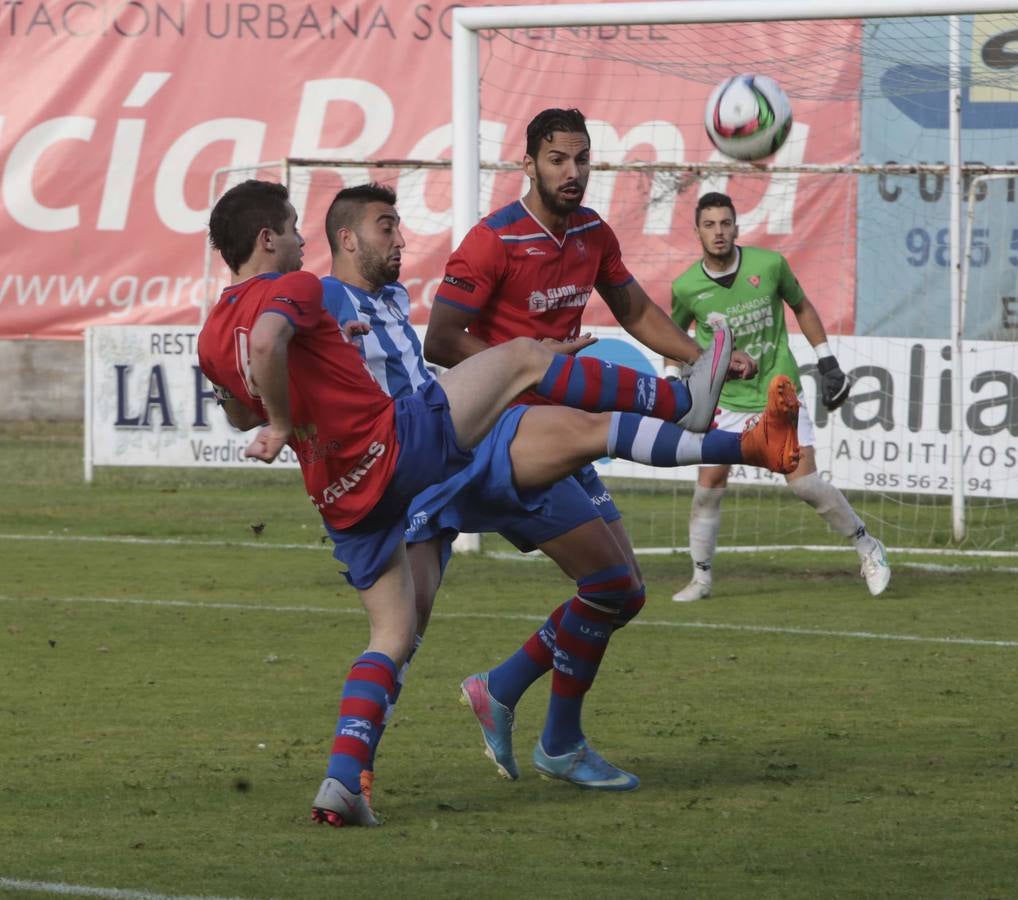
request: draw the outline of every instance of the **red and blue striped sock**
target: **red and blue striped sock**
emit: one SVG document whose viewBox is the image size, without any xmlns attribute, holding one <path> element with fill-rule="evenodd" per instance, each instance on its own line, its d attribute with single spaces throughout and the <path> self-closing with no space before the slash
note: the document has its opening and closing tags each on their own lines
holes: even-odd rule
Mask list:
<svg viewBox="0 0 1018 900">
<path fill-rule="evenodd" d="M 353 663 L 345 683 L 340 704 L 338 720 L 326 776 L 338 779 L 352 792 L 360 793 L 360 772 L 372 765 L 376 734 L 382 723 L 389 700 L 395 690 L 397 670 L 393 661 L 385 653 L 365 652 Z"/>
<path fill-rule="evenodd" d="M 374 758 L 377 752 L 377 748 L 394 712 L 395 707 L 401 693 L 410 664 L 423 640 L 423 635 L 415 635 L 414 641 L 406 660 L 400 668 L 396 678 L 394 690 L 389 698 L 382 722 L 375 731 L 371 752 L 371 757 L 365 768 L 369 771 L 373 771 Z"/>
<path fill-rule="evenodd" d="M 541 740 L 544 751 L 553 756 L 568 752 L 582 740 L 581 716 L 583 699 L 593 682 L 614 627 L 613 622 L 623 609 L 631 593 L 631 576 L 627 566 L 618 566 L 595 573 L 579 581 L 577 594 L 569 603 L 557 630 L 554 658 L 554 669 L 548 715 Z"/>
<path fill-rule="evenodd" d="M 535 392 L 560 404 L 596 412 L 619 410 L 638 413 L 670 421 L 677 421 L 690 409 L 691 401 L 688 390 L 681 379 L 673 382 L 590 356 L 576 357 L 557 353 Z"/>
<path fill-rule="evenodd" d="M 559 606 L 539 629 L 513 654 L 502 663 L 490 670 L 488 674 L 488 688 L 493 698 L 509 709 L 513 709 L 525 691 L 538 679 L 552 668 L 553 654 L 558 627 L 568 605 L 568 601 Z"/>
<path fill-rule="evenodd" d="M 672 423 L 628 412 L 616 412 L 612 415 L 606 452 L 611 456 L 659 467 L 672 467 L 697 464 L 737 464 L 743 462 L 740 433 L 714 429 L 704 434 L 694 433 Z"/>
</svg>

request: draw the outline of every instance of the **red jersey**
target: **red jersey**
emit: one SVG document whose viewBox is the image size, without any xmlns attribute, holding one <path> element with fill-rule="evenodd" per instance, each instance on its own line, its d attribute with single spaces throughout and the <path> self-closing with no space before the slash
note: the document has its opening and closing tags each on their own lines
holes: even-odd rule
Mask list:
<svg viewBox="0 0 1018 900">
<path fill-rule="evenodd" d="M 288 346 L 289 396 L 293 432 L 288 443 L 297 455 L 310 499 L 333 528 L 342 529 L 357 523 L 375 506 L 391 480 L 398 455 L 394 403 L 372 377 L 355 346 L 348 341 L 322 306 L 322 284 L 316 276 L 299 271 L 282 275 L 266 273 L 225 289 L 203 327 L 198 340 L 199 365 L 210 382 L 225 388 L 246 407 L 265 417 L 264 408 L 249 371 L 249 334 L 261 315 L 270 313 L 284 316 L 296 331 Z"/>
<path fill-rule="evenodd" d="M 495 211 L 472 228 L 449 259 L 436 300 L 476 314 L 467 331 L 493 346 L 516 337 L 548 338 L 564 342 L 579 336 L 583 311 L 596 285 L 620 287 L 634 280 L 622 261 L 620 248 L 615 234 L 594 210 L 580 207 L 568 216 L 565 233 L 556 236 L 535 219 L 520 200 Z M 526 394 L 526 403 L 548 403 L 535 395 Z"/>
<path fill-rule="evenodd" d="M 564 235 L 553 235 L 518 201 L 492 213 L 472 228 L 449 260 L 436 300 L 477 314 L 467 331 L 493 346 L 519 336 L 565 341 L 579 335 L 583 309 L 596 285 L 623 286 L 634 279 L 622 262 L 618 240 L 609 226 L 591 209 L 580 207 L 568 217 Z"/>
</svg>

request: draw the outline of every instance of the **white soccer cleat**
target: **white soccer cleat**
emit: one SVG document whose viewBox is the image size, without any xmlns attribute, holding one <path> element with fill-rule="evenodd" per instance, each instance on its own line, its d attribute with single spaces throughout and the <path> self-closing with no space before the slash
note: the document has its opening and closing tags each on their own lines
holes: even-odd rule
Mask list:
<svg viewBox="0 0 1018 900">
<path fill-rule="evenodd" d="M 708 598 L 712 595 L 712 587 L 711 583 L 698 580 L 694 578 L 687 586 L 672 596 L 673 602 L 690 602 Z"/>
<path fill-rule="evenodd" d="M 691 406 L 688 410 L 676 423 L 692 432 L 705 432 L 711 427 L 716 415 L 720 394 L 728 374 L 734 343 L 731 327 L 724 321 L 717 321 L 711 342 L 685 375 L 679 380 L 689 392 Z"/>
<path fill-rule="evenodd" d="M 885 547 L 880 541 L 874 538 L 874 547 L 861 557 L 861 573 L 872 596 L 878 596 L 885 590 L 889 583 L 891 576 L 891 571 L 887 561 Z"/>
<path fill-rule="evenodd" d="M 322 783 L 313 804 L 311 819 L 318 823 L 328 824 L 333 827 L 356 826 L 369 827 L 378 826 L 379 822 L 370 808 L 366 799 L 362 793 L 354 793 L 347 789 L 339 780 L 327 777 Z"/>
</svg>

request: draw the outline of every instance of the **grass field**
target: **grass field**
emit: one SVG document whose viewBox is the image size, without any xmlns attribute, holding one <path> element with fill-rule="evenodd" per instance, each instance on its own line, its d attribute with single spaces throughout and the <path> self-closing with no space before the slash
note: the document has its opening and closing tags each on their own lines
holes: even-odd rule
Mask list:
<svg viewBox="0 0 1018 900">
<path fill-rule="evenodd" d="M 718 557 L 724 593 L 700 604 L 674 605 L 667 599 L 689 572 L 683 555 L 644 557 L 649 602 L 641 617 L 613 640 L 585 712 L 586 733 L 605 755 L 642 776 L 635 793 L 607 797 L 540 780 L 528 765 L 547 699 L 547 681 L 535 685 L 518 710 L 521 781 L 503 783 L 485 758 L 473 719 L 457 702 L 460 679 L 505 657 L 572 588 L 548 562 L 467 556 L 453 561 L 429 632 L 379 755 L 376 805 L 385 822 L 381 829 L 336 831 L 310 824 L 308 808 L 324 770 L 341 680 L 366 639 L 366 621 L 321 540 L 321 529 L 293 471 L 208 472 L 100 470 L 92 486 L 80 483 L 80 431 L 66 426 L 3 426 L 0 449 L 0 896 L 182 897 L 405 897 L 972 898 L 1018 898 L 1013 852 L 1018 836 L 1015 569 L 1002 560 L 893 557 L 894 579 L 883 598 L 868 597 L 852 553 L 779 551 Z M 621 507 L 634 521 L 683 530 L 682 497 L 622 492 Z M 1014 523 L 1006 518 L 996 525 L 1014 550 Z"/>
</svg>

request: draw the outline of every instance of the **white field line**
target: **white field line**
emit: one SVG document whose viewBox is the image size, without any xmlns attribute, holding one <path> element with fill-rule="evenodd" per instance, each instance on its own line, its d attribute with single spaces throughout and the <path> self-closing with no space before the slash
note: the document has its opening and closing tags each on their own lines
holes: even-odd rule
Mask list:
<svg viewBox="0 0 1018 900">
<path fill-rule="evenodd" d="M 860 631 L 852 631 L 702 622 L 679 622 L 636 618 L 627 627 L 640 627 L 706 630 L 817 637 L 845 638 L 950 645 L 1018 648 L 1018 640 L 993 640 L 951 636 L 941 637 Z M 364 616 L 363 609 L 350 607 L 282 606 L 224 602 L 197 602 L 166 599 L 84 597 L 44 597 L 41 602 L 93 604 L 245 611 L 273 613 L 290 613 Z M 546 616 L 520 613 L 447 612 L 435 611 L 430 618 L 454 620 L 528 621 L 542 624 Z M 28 598 L 0 594 L 0 602 L 24 601 Z M 40 602 L 38 597 L 32 602 Z"/>
<path fill-rule="evenodd" d="M 223 898 L 206 895 L 199 896 L 191 895 L 166 895 L 140 890 L 95 887 L 54 882 L 45 882 L 13 879 L 0 876 L 0 891 L 14 891 L 65 896 L 78 896 L 108 898 L 112 900 L 240 900 L 240 898 Z"/>
<path fill-rule="evenodd" d="M 160 546 L 252 548 L 264 550 L 314 550 L 331 549 L 331 543 L 314 542 L 308 543 L 276 543 L 257 540 L 230 540 L 76 535 L 60 533 L 34 534 L 0 533 L 0 540 L 21 541 L 52 541 Z M 966 550 L 943 548 L 887 547 L 888 554 L 894 556 L 906 555 L 979 559 L 1018 559 L 1018 551 L 988 550 Z M 855 551 L 851 546 L 794 544 L 790 545 L 764 545 L 722 546 L 717 549 L 717 553 L 762 553 L 798 550 L 822 553 L 837 553 Z M 483 554 L 489 558 L 503 560 L 549 560 L 539 551 L 525 553 L 496 551 Z M 642 547 L 635 550 L 637 555 L 657 555 L 688 554 L 689 547 L 677 546 L 673 547 Z M 1015 572 L 1013 568 L 989 569 L 982 567 L 984 571 Z M 957 567 L 959 571 L 968 571 L 962 567 Z M 930 571 L 943 571 L 931 567 Z"/>
</svg>

